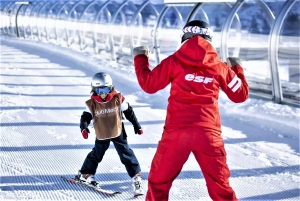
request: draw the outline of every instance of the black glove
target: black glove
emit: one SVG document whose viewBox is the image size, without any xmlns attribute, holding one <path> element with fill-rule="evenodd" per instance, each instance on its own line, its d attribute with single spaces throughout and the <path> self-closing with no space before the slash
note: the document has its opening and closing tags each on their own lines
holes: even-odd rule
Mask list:
<svg viewBox="0 0 300 201">
<path fill-rule="evenodd" d="M 88 135 L 90 132 L 88 128 L 88 126 L 91 120 L 92 120 L 92 116 L 91 114 L 87 112 L 83 112 L 83 114 L 81 116 L 80 123 L 80 127 L 83 138 L 86 139 L 88 138 Z"/>
<path fill-rule="evenodd" d="M 143 134 L 143 131 L 141 127 L 139 126 L 141 125 L 138 125 L 134 126 L 134 128 L 135 134 L 139 134 L 139 135 Z"/>
</svg>

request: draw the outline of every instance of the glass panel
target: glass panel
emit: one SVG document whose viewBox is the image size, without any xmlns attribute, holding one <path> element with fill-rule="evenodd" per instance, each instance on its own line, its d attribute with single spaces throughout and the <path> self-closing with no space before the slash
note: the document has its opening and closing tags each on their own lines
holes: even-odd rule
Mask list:
<svg viewBox="0 0 300 201">
<path fill-rule="evenodd" d="M 6 5 L 10 3 L 11 2 L 0 2 L 0 11 L 2 12 Z"/>
<path fill-rule="evenodd" d="M 11 4 L 12 6 L 12 2 L 9 2 L 4 5 L 3 6 L 0 13 L 1 13 L 1 32 L 7 33 L 5 32 L 7 32 L 7 28 L 6 27 L 8 26 L 9 20 L 9 16 L 8 9 L 10 6 Z"/>
<path fill-rule="evenodd" d="M 131 3 L 125 5 L 119 13 L 114 23 L 113 30 L 119 30 L 117 31 L 113 31 L 113 38 L 116 49 L 115 50 L 116 52 L 128 55 L 131 57 L 130 34 L 131 34 L 130 29 L 131 21 L 137 9 L 140 5 L 135 5 Z"/>
<path fill-rule="evenodd" d="M 156 2 L 151 1 L 152 5 L 155 7 L 159 14 L 160 13 L 161 13 L 165 6 L 166 5 L 162 2 L 158 2 L 154 1 Z"/>
<path fill-rule="evenodd" d="M 243 59 L 244 72 L 250 87 L 252 91 L 257 92 L 262 92 L 267 94 L 272 95 L 270 62 L 269 64 L 268 57 L 269 35 L 271 28 L 269 23 L 268 23 L 266 14 L 259 5 L 254 2 L 253 0 L 249 0 L 244 3 L 237 13 L 240 20 L 241 28 L 241 33 L 237 32 L 236 23 L 232 23 L 227 42 L 228 48 L 229 56 L 237 56 Z"/>
<path fill-rule="evenodd" d="M 94 38 L 95 34 L 94 33 L 95 27 L 96 19 L 97 15 L 102 7 L 102 6 L 104 2 L 100 2 L 96 1 L 98 2 L 92 2 L 92 4 L 89 4 L 87 8 L 85 8 L 85 11 L 81 14 L 80 19 L 79 23 L 78 21 L 78 26 L 82 28 L 79 29 L 80 40 L 79 42 L 80 44 L 80 48 L 90 52 L 95 52 L 94 46 L 95 44 Z"/>
<path fill-rule="evenodd" d="M 24 31 L 23 31 L 21 36 L 24 36 L 22 37 L 27 38 L 31 36 L 31 29 L 30 24 L 31 20 L 31 16 L 30 16 L 33 10 L 38 4 L 40 2 L 33 2 L 32 4 L 28 6 L 24 6 L 25 8 L 23 13 L 22 11 L 22 26 Z"/>
<path fill-rule="evenodd" d="M 300 3 L 298 0 L 290 10 L 287 14 L 286 18 L 284 20 L 282 28 L 280 33 L 279 40 L 279 50 L 278 54 L 279 68 L 279 74 L 282 86 L 283 96 L 284 99 L 290 99 L 299 104 L 300 100 L 300 56 L 300 13 L 299 6 L 300 8 Z"/>
<path fill-rule="evenodd" d="M 111 19 L 112 14 L 111 14 L 110 10 L 106 8 L 101 11 L 101 12 L 97 14 L 95 21 L 96 24 L 94 26 L 95 36 L 96 42 L 95 40 L 96 46 L 96 50 L 94 50 L 98 53 L 99 52 L 104 52 L 101 50 L 105 50 L 105 51 L 109 50 L 109 34 L 107 30 L 108 30 L 108 25 Z"/>
<path fill-rule="evenodd" d="M 267 0 L 263 0 L 268 6 L 271 10 L 274 15 L 274 16 L 278 16 L 278 15 L 284 4 L 286 0 L 278 1 L 280 0 L 273 1 Z"/>
<path fill-rule="evenodd" d="M 7 33 L 14 35 L 16 35 L 16 25 L 15 27 L 16 23 L 15 21 L 16 19 L 16 13 L 18 9 L 21 6 L 19 5 L 15 5 L 17 4 L 13 5 L 9 8 L 9 21 Z"/>
<path fill-rule="evenodd" d="M 48 14 L 50 10 L 54 5 L 55 7 L 56 2 L 50 2 L 46 4 L 44 4 L 43 9 L 42 7 L 39 13 L 39 17 L 45 17 L 43 18 L 47 17 Z"/>
<path fill-rule="evenodd" d="M 55 7 L 55 2 L 49 2 L 45 4 L 44 4 L 42 8 L 39 11 L 38 15 L 38 19 L 39 23 L 37 23 L 38 33 L 38 38 L 43 41 L 47 40 L 47 31 L 46 26 L 48 26 L 47 22 L 48 20 L 47 16 L 50 10 L 54 5 Z"/>
<path fill-rule="evenodd" d="M 58 42 L 59 40 L 61 44 L 65 44 L 66 41 L 67 43 L 66 26 L 68 25 L 66 25 L 69 13 L 72 9 L 76 3 L 75 1 L 70 1 L 62 7 L 57 15 L 56 23 L 55 25 L 56 31 L 56 35 Z"/>
<path fill-rule="evenodd" d="M 201 8 L 196 11 L 196 14 L 192 20 L 201 20 L 206 22 L 210 25 L 213 30 L 213 34 L 212 43 L 215 48 L 220 56 L 221 33 L 221 29 L 223 24 L 224 24 L 227 17 L 231 9 L 231 5 L 227 3 L 203 3 L 201 7 Z"/>
<path fill-rule="evenodd" d="M 94 3 L 90 5 L 86 10 L 80 17 L 81 21 L 94 22 L 96 21 L 96 15 L 97 15 L 99 11 L 102 6 L 100 6 L 104 3 L 96 2 L 92 2 Z"/>
<path fill-rule="evenodd" d="M 57 14 L 57 13 L 65 2 L 63 1 L 59 2 L 55 2 L 55 4 L 53 4 L 49 11 L 47 15 L 48 15 L 49 18 L 56 18 Z"/>
<path fill-rule="evenodd" d="M 69 16 L 67 26 L 68 45 L 71 46 L 76 49 L 80 49 L 80 45 L 79 30 L 80 29 L 82 28 L 79 24 L 78 22 L 88 4 L 90 4 L 90 2 L 79 2 L 69 12 Z"/>
<path fill-rule="evenodd" d="M 14 3 L 15 2 L 10 2 L 4 6 L 3 11 L 4 12 L 8 12 L 9 7 L 13 5 Z"/>
<path fill-rule="evenodd" d="M 55 2 L 55 3 L 49 10 L 47 14 L 46 27 L 46 36 L 48 41 L 51 40 L 55 40 L 56 42 L 56 33 L 55 29 L 56 23 L 56 17 L 58 12 L 62 6 L 67 2 L 63 1 L 60 1 L 62 2 Z"/>
<path fill-rule="evenodd" d="M 90 1 L 86 2 L 83 2 L 78 4 L 73 10 L 70 14 L 70 18 L 73 19 L 77 20 L 76 21 L 80 18 L 88 4 L 90 4 Z"/>
<path fill-rule="evenodd" d="M 116 17 L 111 26 L 108 31 L 112 34 L 112 37 L 114 48 L 115 53 L 121 53 L 125 54 L 130 55 L 131 52 L 129 48 L 130 40 L 128 33 L 127 28 L 134 13 L 134 10 L 136 10 L 136 7 L 131 6 L 127 4 L 119 11 L 117 10 L 120 8 L 121 4 L 122 3 L 118 4 L 113 3 L 115 4 L 109 4 L 107 7 L 110 12 L 112 15 L 112 17 L 116 15 Z M 111 45 L 110 43 L 109 46 Z"/>
<path fill-rule="evenodd" d="M 61 8 L 60 12 L 58 14 L 58 18 L 61 19 L 67 19 L 69 14 L 69 13 L 76 3 L 75 1 L 70 1 L 70 2 L 66 4 L 63 8 Z"/>
<path fill-rule="evenodd" d="M 157 41 L 160 48 L 160 60 L 162 60 L 168 56 L 172 54 L 179 48 L 181 43 L 182 29 L 190 13 L 193 8 L 192 4 L 191 6 L 183 6 L 169 7 L 162 19 L 158 27 L 157 34 Z"/>
<path fill-rule="evenodd" d="M 133 46 L 146 45 L 150 47 L 151 48 L 153 48 L 152 39 L 153 41 L 153 33 L 155 25 L 158 19 L 157 13 L 155 11 L 156 8 L 151 6 L 149 3 L 144 9 L 140 12 L 141 18 L 137 18 L 134 23 L 131 33 L 133 40 Z"/>
<path fill-rule="evenodd" d="M 36 40 L 37 38 L 38 40 L 38 24 L 42 25 L 46 23 L 38 17 L 39 12 L 46 2 L 41 2 L 37 4 L 33 9 L 31 13 L 30 21 L 31 31 L 31 35 L 32 39 Z"/>
</svg>

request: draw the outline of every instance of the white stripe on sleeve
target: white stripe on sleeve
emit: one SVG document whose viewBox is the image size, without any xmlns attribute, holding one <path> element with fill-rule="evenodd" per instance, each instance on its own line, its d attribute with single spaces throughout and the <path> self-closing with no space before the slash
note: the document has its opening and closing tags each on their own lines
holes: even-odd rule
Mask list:
<svg viewBox="0 0 300 201">
<path fill-rule="evenodd" d="M 236 77 L 238 76 L 236 74 L 235 76 L 232 80 L 228 85 L 228 87 L 232 89 L 233 92 L 236 92 L 241 85 L 241 81 L 240 78 Z"/>
</svg>

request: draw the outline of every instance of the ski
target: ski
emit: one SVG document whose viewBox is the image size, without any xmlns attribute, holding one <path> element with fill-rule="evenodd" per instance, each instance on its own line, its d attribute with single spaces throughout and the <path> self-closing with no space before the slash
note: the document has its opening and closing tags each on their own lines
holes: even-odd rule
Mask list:
<svg viewBox="0 0 300 201">
<path fill-rule="evenodd" d="M 75 184 L 85 187 L 86 187 L 100 193 L 107 195 L 113 195 L 120 194 L 123 192 L 109 190 L 103 189 L 97 184 L 99 183 L 92 184 L 88 184 L 79 180 L 75 177 L 76 178 L 69 178 L 62 176 L 61 175 L 61 179 L 63 179 L 65 181 Z"/>
<path fill-rule="evenodd" d="M 139 190 L 135 190 L 134 195 L 134 197 L 136 197 L 144 195 L 143 189 L 142 191 L 141 189 Z M 140 184 L 138 184 L 138 186 L 140 189 Z"/>
<path fill-rule="evenodd" d="M 143 193 L 137 193 L 139 194 L 134 194 L 134 198 L 135 197 L 143 196 L 145 194 Z"/>
</svg>

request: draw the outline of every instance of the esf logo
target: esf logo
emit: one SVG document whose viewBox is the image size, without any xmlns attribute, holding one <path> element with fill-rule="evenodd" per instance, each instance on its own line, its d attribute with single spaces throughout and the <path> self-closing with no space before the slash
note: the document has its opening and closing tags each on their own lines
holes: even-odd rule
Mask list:
<svg viewBox="0 0 300 201">
<path fill-rule="evenodd" d="M 185 77 L 186 80 L 190 81 L 199 82 L 197 83 L 202 83 L 206 84 L 212 82 L 213 80 L 213 78 L 206 77 L 200 76 L 195 76 L 192 74 L 187 74 Z"/>
</svg>

